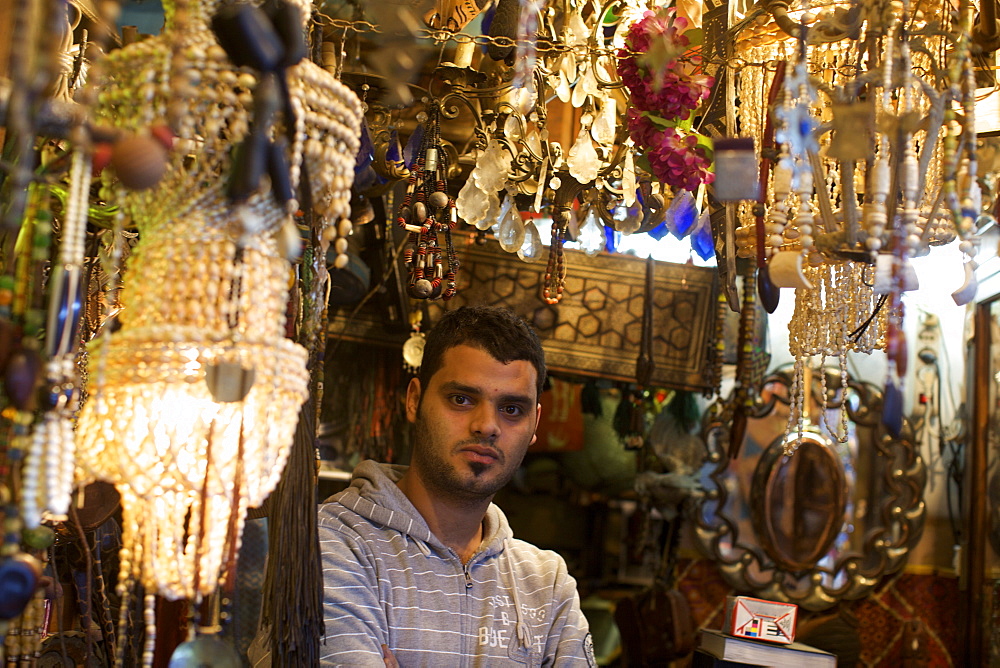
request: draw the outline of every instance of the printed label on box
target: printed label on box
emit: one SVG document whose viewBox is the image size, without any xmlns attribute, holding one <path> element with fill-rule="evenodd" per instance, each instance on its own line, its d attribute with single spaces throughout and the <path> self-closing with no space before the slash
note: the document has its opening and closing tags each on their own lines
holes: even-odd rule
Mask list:
<svg viewBox="0 0 1000 668">
<path fill-rule="evenodd" d="M 726 632 L 734 636 L 768 641 L 785 644 L 793 642 L 795 633 L 797 614 L 797 605 L 745 597 L 731 597 L 727 599 L 725 626 Z"/>
</svg>

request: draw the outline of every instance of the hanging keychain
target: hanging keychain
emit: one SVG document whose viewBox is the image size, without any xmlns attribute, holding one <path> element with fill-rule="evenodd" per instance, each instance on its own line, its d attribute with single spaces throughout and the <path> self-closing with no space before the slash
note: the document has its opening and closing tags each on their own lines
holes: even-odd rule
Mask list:
<svg viewBox="0 0 1000 668">
<path fill-rule="evenodd" d="M 402 353 L 405 371 L 413 375 L 418 374 L 421 366 L 426 339 L 424 334 L 421 330 L 421 326 L 423 315 L 422 310 L 416 309 L 410 315 L 410 323 L 413 331 L 407 341 L 403 344 Z"/>
</svg>

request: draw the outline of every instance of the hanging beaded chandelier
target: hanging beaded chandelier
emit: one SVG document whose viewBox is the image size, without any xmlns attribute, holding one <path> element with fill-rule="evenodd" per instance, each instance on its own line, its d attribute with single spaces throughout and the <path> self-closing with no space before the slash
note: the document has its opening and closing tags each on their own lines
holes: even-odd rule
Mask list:
<svg viewBox="0 0 1000 668">
<path fill-rule="evenodd" d="M 786 452 L 794 451 L 803 427 L 803 369 L 812 356 L 838 356 L 846 391 L 846 353 L 885 349 L 889 362 L 886 396 L 898 398 L 908 358 L 902 326 L 902 293 L 918 287 L 909 259 L 927 253 L 930 247 L 960 239 L 968 276 L 974 270 L 975 226 L 981 199 L 976 179 L 973 96 L 975 88 L 969 39 L 974 9 L 973 4 L 915 0 L 893 3 L 772 2 L 756 3 L 732 23 L 727 83 L 731 114 L 740 134 L 754 139 L 761 152 L 760 200 L 735 205 L 737 249 L 741 257 L 756 258 L 761 299 L 770 312 L 777 304 L 779 286 L 796 288 L 795 309 L 789 328 L 790 350 L 796 360 L 796 377 Z M 961 305 L 971 299 L 975 291 L 956 286 L 955 301 Z"/>
<path fill-rule="evenodd" d="M 123 577 L 167 598 L 196 600 L 216 590 L 222 569 L 236 557 L 247 508 L 262 503 L 278 482 L 287 459 L 301 405 L 308 396 L 307 350 L 286 337 L 285 320 L 292 270 L 288 250 L 299 238 L 292 216 L 300 206 L 292 195 L 302 180 L 316 216 L 332 231 L 349 216 L 349 194 L 362 108 L 354 93 L 308 59 L 286 64 L 272 76 L 286 80 L 287 103 L 276 105 L 264 88 L 268 75 L 249 65 L 235 63 L 211 26 L 227 3 L 193 0 L 180 8 L 166 1 L 166 26 L 162 34 L 111 53 L 92 74 L 93 112 L 97 121 L 138 137 L 146 136 L 166 119 L 175 138 L 163 178 L 150 188 L 128 190 L 106 175 L 102 195 L 120 206 L 118 226 L 133 225 L 140 232 L 118 295 L 113 287 L 106 299 L 120 309 L 120 330 L 107 329 L 90 344 L 87 400 L 78 419 L 79 477 L 112 481 L 123 495 Z M 271 183 L 246 169 L 263 149 Z M 270 114 L 273 126 L 261 126 Z"/>
</svg>

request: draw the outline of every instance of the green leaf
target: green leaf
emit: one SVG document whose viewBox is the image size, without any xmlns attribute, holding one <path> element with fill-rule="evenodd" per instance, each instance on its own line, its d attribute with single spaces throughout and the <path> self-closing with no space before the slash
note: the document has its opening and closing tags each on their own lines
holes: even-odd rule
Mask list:
<svg viewBox="0 0 1000 668">
<path fill-rule="evenodd" d="M 701 46 L 704 42 L 704 30 L 701 28 L 691 28 L 683 32 L 683 35 L 689 39 L 689 46 Z"/>
<path fill-rule="evenodd" d="M 634 162 L 635 166 L 648 174 L 653 174 L 652 169 L 648 159 L 645 154 L 636 154 L 634 157 Z"/>
<path fill-rule="evenodd" d="M 700 133 L 695 132 L 693 133 L 698 139 L 697 145 L 704 148 L 706 158 L 710 163 L 709 170 L 714 172 L 714 141 L 709 137 Z"/>
<path fill-rule="evenodd" d="M 674 120 L 669 120 L 649 112 L 644 111 L 640 113 L 649 120 L 656 126 L 661 129 L 672 128 L 677 127 L 677 122 Z"/>
</svg>

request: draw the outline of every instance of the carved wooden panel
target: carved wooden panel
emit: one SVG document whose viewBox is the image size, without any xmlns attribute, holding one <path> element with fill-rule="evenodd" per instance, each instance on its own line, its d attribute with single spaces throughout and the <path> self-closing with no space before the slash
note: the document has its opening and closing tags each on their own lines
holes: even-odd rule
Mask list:
<svg viewBox="0 0 1000 668">
<path fill-rule="evenodd" d="M 539 296 L 545 262 L 527 263 L 501 250 L 494 240 L 483 246 L 463 245 L 468 237 L 456 235 L 461 263 L 457 296 L 448 302 L 434 301 L 428 304 L 432 323 L 443 310 L 466 305 L 506 305 L 533 323 L 540 332 L 550 370 L 627 381 L 634 380 L 642 329 L 643 303 L 645 292 L 645 260 L 626 255 L 602 254 L 592 258 L 579 251 L 566 250 L 567 276 L 564 297 L 558 305 L 546 305 Z M 711 387 L 710 364 L 716 308 L 716 271 L 712 269 L 657 261 L 654 275 L 653 320 L 654 386 L 702 391 Z M 345 330 L 343 317 L 331 317 L 331 336 L 343 331 L 346 337 L 361 340 L 390 340 L 401 343 L 405 336 L 381 334 L 379 324 L 357 315 Z"/>
</svg>

